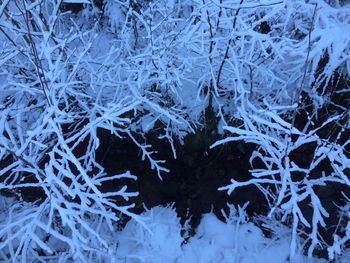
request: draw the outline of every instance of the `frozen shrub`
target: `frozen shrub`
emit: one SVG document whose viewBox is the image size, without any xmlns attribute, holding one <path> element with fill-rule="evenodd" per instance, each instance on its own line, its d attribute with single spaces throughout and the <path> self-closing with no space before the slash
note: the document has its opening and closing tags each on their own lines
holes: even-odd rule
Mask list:
<svg viewBox="0 0 350 263">
<path fill-rule="evenodd" d="M 1 28 L 2 49 L 0 55 L 1 66 L 0 119 L 0 191 L 17 195 L 8 213 L 2 214 L 0 223 L 1 259 L 26 262 L 36 261 L 66 253 L 71 260 L 82 262 L 98 258 L 103 259 L 109 252 L 109 243 L 104 231 L 106 227 L 113 231 L 121 213 L 140 221 L 139 217 L 129 211 L 134 205 L 129 199 L 138 193 L 129 192 L 126 185 L 107 193 L 101 190 L 105 183 L 119 185 L 115 182 L 126 177 L 135 181 L 137 177 L 127 172 L 108 176 L 96 158 L 96 151 L 99 147 L 98 129 L 103 129 L 120 138 L 124 136 L 130 137 L 140 149 L 144 159 L 150 162 L 150 166 L 160 174 L 167 171 L 161 161 L 153 159 L 149 146 L 137 141 L 133 131 L 138 112 L 152 117 L 152 122 L 160 118 L 169 125 L 173 122 L 186 126 L 187 124 L 175 108 L 162 108 L 162 99 L 156 101 L 142 94 L 145 81 L 149 81 L 141 69 L 130 69 L 127 63 L 135 63 L 125 59 L 124 52 L 113 43 L 102 50 L 98 50 L 97 41 L 106 35 L 96 36 L 96 24 L 85 24 L 84 18 L 80 19 L 68 13 L 60 14 L 60 1 L 2 1 L 0 11 L 1 21 L 5 26 Z M 126 200 L 125 205 L 115 200 Z"/>
<path fill-rule="evenodd" d="M 183 142 L 184 137 L 195 129 L 211 122 L 234 135 L 216 144 L 236 140 L 243 140 L 257 145 L 258 149 L 251 158 L 253 164 L 258 160 L 261 166 L 252 168 L 253 179 L 248 182 L 234 182 L 224 189 L 231 191 L 238 187 L 253 183 L 264 193 L 273 213 L 278 206 L 283 209 L 286 218 L 292 217 L 293 234 L 291 255 L 295 250 L 299 224 L 311 228 L 309 256 L 320 241 L 319 231 L 329 213 L 320 199 L 318 189 L 333 183 L 348 187 L 349 157 L 347 151 L 349 140 L 343 140 L 349 129 L 348 110 L 345 104 L 333 101 L 330 93 L 342 94 L 346 102 L 348 98 L 348 85 L 334 91 L 328 89 L 336 81 L 335 72 L 345 80 L 350 72 L 349 56 L 349 6 L 340 1 L 275 1 L 225 1 L 131 1 L 102 1 L 5 0 L 0 3 L 0 164 L 0 192 L 14 194 L 17 198 L 8 216 L 2 216 L 0 223 L 1 257 L 5 260 L 35 261 L 54 255 L 61 255 L 62 260 L 90 261 L 104 258 L 110 251 L 110 243 L 105 233 L 105 225 L 113 230 L 121 212 L 141 222 L 140 217 L 130 212 L 133 205 L 130 199 L 137 194 L 124 187 L 111 192 L 102 192 L 102 185 L 124 178 L 137 179 L 127 171 L 116 175 L 107 175 L 97 159 L 96 152 L 100 145 L 98 130 L 104 130 L 120 140 L 128 136 L 139 148 L 142 156 L 161 179 L 162 173 L 170 172 L 164 165 L 165 160 L 156 160 L 151 146 L 137 140 L 156 127 L 159 138 L 168 141 L 175 157 L 174 136 Z M 305 167 L 293 161 L 294 152 L 308 145 L 313 145 L 310 162 Z M 336 104 L 329 117 L 313 125 L 324 105 Z M 85 3 L 78 12 L 62 12 L 62 3 Z M 336 252 L 348 238 L 348 231 L 344 230 L 329 253 Z M 323 132 L 334 123 L 340 136 L 326 137 Z M 304 202 L 311 204 L 312 217 L 307 218 L 300 206 Z M 293 111 L 307 111 L 307 121 L 300 124 L 295 121 L 299 115 Z M 313 177 L 321 162 L 327 162 L 328 169 Z M 304 103 L 305 93 L 311 101 L 311 111 Z M 212 115 L 202 113 L 208 109 L 213 109 Z M 232 125 L 239 118 L 241 126 Z M 209 134 L 215 133 L 217 127 L 212 127 Z M 202 120 L 208 116 L 216 120 Z M 115 200 L 126 200 L 123 204 Z"/>
</svg>

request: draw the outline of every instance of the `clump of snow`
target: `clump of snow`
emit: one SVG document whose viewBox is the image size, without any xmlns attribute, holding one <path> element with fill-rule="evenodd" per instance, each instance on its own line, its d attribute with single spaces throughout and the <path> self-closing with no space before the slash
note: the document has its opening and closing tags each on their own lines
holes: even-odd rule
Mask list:
<svg viewBox="0 0 350 263">
<path fill-rule="evenodd" d="M 176 213 L 173 208 L 156 207 L 144 213 L 144 221 L 146 228 L 134 220 L 129 221 L 123 230 L 122 230 L 118 239 L 119 243 L 117 253 L 118 257 L 124 257 L 127 261 L 125 262 L 147 262 L 151 263 L 174 262 L 176 258 L 180 257 L 182 253 L 181 246 L 183 239 L 181 236 L 181 225 Z"/>
</svg>

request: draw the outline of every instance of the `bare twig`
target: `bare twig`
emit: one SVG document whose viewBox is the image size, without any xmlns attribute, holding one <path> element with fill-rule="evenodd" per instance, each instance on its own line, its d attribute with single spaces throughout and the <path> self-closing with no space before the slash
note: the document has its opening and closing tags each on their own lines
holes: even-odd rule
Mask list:
<svg viewBox="0 0 350 263">
<path fill-rule="evenodd" d="M 221 62 L 218 72 L 217 76 L 217 80 L 216 82 L 219 87 L 220 84 L 220 80 L 223 68 L 227 59 L 228 59 L 228 55 L 231 45 L 234 44 L 235 41 L 233 37 L 232 36 L 229 40 L 225 51 L 223 60 Z M 232 30 L 234 31 L 236 27 L 237 19 L 239 13 L 241 9 L 240 6 L 236 11 L 233 22 Z M 241 6 L 245 0 L 241 0 L 240 3 Z"/>
<path fill-rule="evenodd" d="M 44 69 L 38 54 L 37 51 L 36 45 L 31 33 L 30 25 L 29 25 L 31 18 L 30 20 L 31 13 L 27 10 L 25 1 L 23 0 L 22 0 L 23 4 L 23 9 L 24 7 L 25 11 L 24 13 L 17 3 L 17 0 L 15 0 L 16 5 L 18 9 L 21 13 L 25 21 L 28 32 L 28 36 L 31 47 L 33 54 L 35 65 L 41 86 L 48 104 L 50 107 L 52 104 L 52 102 L 48 92 L 49 92 L 49 88 Z"/>
</svg>

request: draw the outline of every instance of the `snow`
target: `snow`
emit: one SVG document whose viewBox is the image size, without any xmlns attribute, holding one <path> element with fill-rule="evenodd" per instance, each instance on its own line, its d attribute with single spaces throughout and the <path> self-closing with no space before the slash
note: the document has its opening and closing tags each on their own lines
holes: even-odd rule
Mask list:
<svg viewBox="0 0 350 263">
<path fill-rule="evenodd" d="M 194 236 L 190 237 L 186 242 L 180 234 L 181 230 L 187 230 L 182 228 L 176 213 L 172 207 L 162 207 L 158 206 L 151 209 L 144 213 L 145 221 L 147 229 L 133 220 L 129 221 L 118 237 L 118 247 L 116 251 L 116 257 L 120 261 L 113 261 L 118 262 L 136 263 L 140 262 L 155 263 L 171 262 L 184 263 L 216 263 L 220 262 L 259 263 L 281 263 L 288 262 L 290 241 L 290 236 L 286 235 L 270 239 L 265 237 L 260 229 L 251 222 L 240 222 L 238 216 L 225 223 L 221 221 L 212 213 L 204 214 Z M 319 263 L 328 261 L 319 259 L 309 259 L 299 253 L 289 262 Z"/>
<path fill-rule="evenodd" d="M 109 250 L 103 262 L 124 263 L 201 263 L 233 263 L 281 263 L 290 262 L 299 263 L 323 263 L 328 261 L 322 259 L 308 258 L 298 253 L 289 261 L 290 231 L 280 230 L 271 238 L 265 237 L 260 229 L 252 223 L 246 221 L 245 216 L 232 215 L 224 222 L 220 221 L 213 213 L 204 214 L 194 236 L 190 237 L 186 241 L 184 237 L 188 236 L 188 227 L 182 226 L 174 208 L 157 206 L 148 210 L 141 215 L 142 224 L 133 219 L 128 222 L 124 228 L 118 231 L 115 226 L 111 229 L 104 228 L 104 237 L 109 243 Z M 58 262 L 66 259 L 69 246 L 51 235 L 46 243 L 60 253 L 55 256 L 51 256 L 47 262 Z M 4 218 L 5 213 L 13 203 L 14 199 L 0 197 L 0 223 Z M 339 262 L 345 263 L 350 251 L 345 251 Z M 40 231 L 39 236 L 45 237 L 44 232 Z M 36 247 L 35 242 L 31 246 Z M 186 233 L 181 236 L 181 232 Z"/>
</svg>

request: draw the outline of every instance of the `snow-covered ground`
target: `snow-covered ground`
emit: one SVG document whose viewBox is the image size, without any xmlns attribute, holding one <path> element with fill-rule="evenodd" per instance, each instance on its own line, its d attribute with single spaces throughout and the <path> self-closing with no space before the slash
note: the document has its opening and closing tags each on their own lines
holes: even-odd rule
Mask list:
<svg viewBox="0 0 350 263">
<path fill-rule="evenodd" d="M 224 215 L 226 223 L 221 221 L 212 213 L 204 214 L 195 234 L 189 238 L 189 227 L 187 223 L 183 226 L 174 208 L 170 206 L 166 207 L 157 206 L 147 210 L 140 216 L 138 221 L 132 219 L 121 229 L 112 224 L 110 229 L 103 221 L 96 220 L 94 227 L 100 229 L 101 237 L 108 243 L 109 251 L 84 251 L 87 262 L 140 263 L 227 263 L 283 263 L 287 262 L 304 263 L 323 263 L 328 261 L 324 259 L 308 258 L 299 250 L 293 258 L 289 257 L 291 237 L 291 230 L 286 226 L 274 224 L 272 237 L 266 238 L 260 228 L 248 221 L 242 208 L 236 209 L 230 206 L 230 215 Z M 47 244 L 56 251 L 55 255 L 40 258 L 41 262 L 81 262 L 80 258 L 71 258 L 72 252 L 67 244 L 54 238 L 54 236 L 47 236 Z M 15 210 L 20 210 L 19 206 L 14 204 L 13 199 L 0 196 L 0 232 L 6 231 L 4 224 L 8 212 L 12 217 Z M 18 245 L 16 233 L 13 234 L 14 239 L 12 243 L 15 247 L 6 249 L 1 244 L 0 257 L 5 260 L 7 254 L 14 254 L 12 250 Z M 336 262 L 347 263 L 350 255 L 349 249 Z M 35 242 L 30 242 L 27 249 L 37 249 Z M 92 238 L 89 242 L 93 243 L 98 242 L 98 238 Z M 27 258 L 28 262 L 39 262 L 33 258 Z M 12 255 L 15 263 L 17 258 Z M 45 238 L 44 233 L 40 238 Z M 11 262 L 4 260 L 3 262 Z"/>
<path fill-rule="evenodd" d="M 125 228 L 117 235 L 118 245 L 116 249 L 116 257 L 113 262 L 136 262 L 161 263 L 165 262 L 198 263 L 238 262 L 243 263 L 264 263 L 305 262 L 309 263 L 314 262 L 327 262 L 326 260 L 320 259 L 308 259 L 299 252 L 293 259 L 289 261 L 290 232 L 285 229 L 279 233 L 272 239 L 264 237 L 262 231 L 252 223 L 248 222 L 240 222 L 243 220 L 238 217 L 233 217 L 229 218 L 227 223 L 220 221 L 214 214 L 210 213 L 203 215 L 201 222 L 197 229 L 196 234 L 185 242 L 180 233 L 182 228 L 175 211 L 169 207 L 155 207 L 144 213 L 145 219 L 145 226 L 143 226 L 133 220 L 129 221 Z"/>
</svg>

